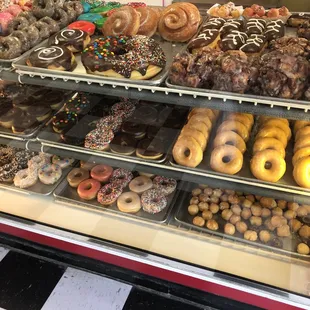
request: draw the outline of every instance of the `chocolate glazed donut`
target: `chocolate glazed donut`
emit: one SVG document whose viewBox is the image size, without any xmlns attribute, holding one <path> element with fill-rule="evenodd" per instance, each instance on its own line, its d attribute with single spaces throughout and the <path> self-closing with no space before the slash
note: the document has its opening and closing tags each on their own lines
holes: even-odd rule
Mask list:
<svg viewBox="0 0 310 310">
<path fill-rule="evenodd" d="M 141 158 L 148 159 L 158 159 L 162 157 L 164 152 L 164 148 L 162 143 L 160 140 L 154 139 L 155 140 L 147 139 L 142 139 L 138 144 L 136 151 L 136 155 Z"/>
</svg>

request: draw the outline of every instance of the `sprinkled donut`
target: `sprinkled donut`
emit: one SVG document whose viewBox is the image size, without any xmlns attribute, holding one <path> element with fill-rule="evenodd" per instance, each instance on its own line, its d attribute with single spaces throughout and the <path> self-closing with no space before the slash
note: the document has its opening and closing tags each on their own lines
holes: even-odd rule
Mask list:
<svg viewBox="0 0 310 310">
<path fill-rule="evenodd" d="M 167 199 L 165 195 L 159 191 L 155 189 L 151 189 L 144 192 L 141 197 L 141 202 L 143 210 L 148 213 L 155 214 L 161 212 L 167 205 Z"/>
<path fill-rule="evenodd" d="M 38 170 L 38 176 L 40 180 L 43 184 L 50 185 L 56 183 L 60 178 L 62 174 L 62 170 L 61 170 L 60 166 L 59 166 L 55 164 L 46 164 Z"/>
<path fill-rule="evenodd" d="M 114 203 L 122 193 L 123 189 L 122 187 L 115 184 L 105 184 L 99 191 L 97 197 L 98 202 L 103 205 L 110 205 Z"/>
<path fill-rule="evenodd" d="M 16 187 L 23 188 L 27 188 L 32 186 L 37 182 L 38 178 L 37 170 L 28 169 L 24 169 L 19 171 L 15 174 L 14 180 L 14 184 Z"/>
<path fill-rule="evenodd" d="M 64 169 L 70 166 L 74 161 L 74 159 L 72 158 L 62 158 L 56 155 L 55 154 L 52 158 L 52 163 L 57 165 L 61 167 L 60 168 Z"/>
<path fill-rule="evenodd" d="M 118 116 L 122 118 L 123 119 L 129 118 L 133 113 L 135 110 L 135 105 L 132 103 L 128 101 L 126 102 L 120 102 L 113 105 L 111 109 L 111 114 L 114 116 Z"/>
<path fill-rule="evenodd" d="M 168 178 L 161 176 L 156 176 L 153 180 L 153 187 L 161 192 L 166 196 L 167 196 L 173 193 L 175 190 L 177 186 L 177 182 L 176 180 L 172 178 Z"/>
<path fill-rule="evenodd" d="M 123 188 L 125 188 L 133 178 L 133 175 L 131 171 L 121 168 L 119 168 L 113 171 L 111 179 L 110 178 L 110 183 L 115 185 L 120 186 Z"/>
<path fill-rule="evenodd" d="M 84 147 L 96 150 L 103 151 L 107 150 L 109 147 L 109 143 L 113 140 L 114 136 L 113 131 L 109 129 L 106 130 L 94 129 L 86 135 L 85 140 Z"/>
<path fill-rule="evenodd" d="M 112 77 L 128 78 L 140 80 L 149 79 L 158 74 L 166 66 L 166 58 L 164 53 L 160 46 L 156 41 L 145 36 L 138 35 L 133 37 L 120 36 L 100 38 L 93 41 L 82 53 L 82 62 L 88 73 Z"/>
<path fill-rule="evenodd" d="M 96 123 L 96 127 L 101 130 L 109 128 L 110 129 L 114 132 L 116 132 L 120 130 L 122 123 L 122 119 L 118 116 L 107 116 L 102 118 Z"/>
<path fill-rule="evenodd" d="M 147 190 L 151 189 L 153 187 L 153 183 L 151 179 L 149 177 L 143 176 L 138 176 L 129 183 L 129 189 L 133 192 L 138 193 L 136 194 L 141 194 Z"/>
<path fill-rule="evenodd" d="M 9 163 L 12 159 L 15 153 L 14 149 L 8 146 L 6 147 L 4 147 L 0 148 L 0 166 L 2 166 Z"/>
</svg>

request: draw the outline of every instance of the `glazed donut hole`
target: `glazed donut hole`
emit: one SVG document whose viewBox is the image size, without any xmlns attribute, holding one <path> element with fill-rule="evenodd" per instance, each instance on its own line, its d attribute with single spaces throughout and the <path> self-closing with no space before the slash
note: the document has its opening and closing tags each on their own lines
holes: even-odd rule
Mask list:
<svg viewBox="0 0 310 310">
<path fill-rule="evenodd" d="M 220 210 L 230 209 L 228 208 L 230 208 L 230 204 L 227 202 L 220 202 L 219 207 L 220 205 Z"/>
<path fill-rule="evenodd" d="M 202 217 L 198 216 L 196 216 L 195 218 L 194 216 L 193 223 L 195 226 L 203 227 L 205 225 L 205 221 Z"/>
<path fill-rule="evenodd" d="M 242 203 L 242 207 L 247 208 L 251 208 L 251 207 L 253 203 L 253 202 L 247 199 L 245 199 Z"/>
<path fill-rule="evenodd" d="M 273 231 L 277 228 L 276 227 L 272 225 L 271 220 L 269 217 L 266 221 L 265 219 L 264 226 L 271 231 Z"/>
<path fill-rule="evenodd" d="M 254 203 L 251 207 L 251 211 L 254 216 L 261 216 L 262 214 L 262 212 L 263 208 L 259 205 L 257 205 Z"/>
<path fill-rule="evenodd" d="M 287 219 L 282 216 L 276 216 L 278 215 L 271 217 L 271 222 L 272 226 L 276 227 L 277 228 L 287 224 Z"/>
<path fill-rule="evenodd" d="M 305 238 L 306 238 L 306 239 L 310 237 L 310 226 L 306 225 L 304 225 L 299 229 L 298 234 L 301 236 L 299 237 Z"/>
<path fill-rule="evenodd" d="M 288 220 L 290 220 L 296 218 L 296 212 L 292 210 L 288 210 L 284 212 L 284 217 Z"/>
<path fill-rule="evenodd" d="M 258 227 L 262 225 L 262 218 L 257 216 L 252 216 L 251 215 L 250 220 L 251 225 L 256 226 Z"/>
<path fill-rule="evenodd" d="M 291 234 L 289 225 L 285 224 L 287 225 L 282 225 L 281 227 L 277 227 L 277 235 L 280 237 L 289 237 Z"/>
<path fill-rule="evenodd" d="M 231 209 L 233 213 L 239 216 L 241 215 L 241 212 L 242 210 L 240 206 L 236 204 L 235 204 L 231 206 Z"/>
<path fill-rule="evenodd" d="M 278 207 L 282 209 L 282 210 L 286 209 L 287 205 L 287 201 L 283 200 L 277 200 L 277 203 Z"/>
<path fill-rule="evenodd" d="M 204 211 L 209 209 L 209 204 L 206 202 L 200 202 L 198 205 L 199 211 L 203 212 Z"/>
<path fill-rule="evenodd" d="M 267 208 L 272 209 L 276 207 L 277 207 L 277 203 L 274 199 L 266 197 L 261 197 L 261 199 L 259 201 L 262 207 L 266 207 Z"/>
<path fill-rule="evenodd" d="M 299 243 L 297 247 L 297 251 L 299 254 L 308 255 L 310 252 L 310 250 L 308 245 L 304 243 L 300 243 L 300 245 Z"/>
<path fill-rule="evenodd" d="M 267 208 L 262 208 L 261 216 L 265 218 L 270 216 L 271 214 L 271 210 Z"/>
<path fill-rule="evenodd" d="M 240 197 L 239 197 L 235 194 L 229 194 L 228 198 L 228 202 L 231 204 L 236 204 L 240 203 Z"/>
<path fill-rule="evenodd" d="M 199 203 L 199 198 L 197 197 L 192 197 L 190 201 L 190 205 L 198 205 Z"/>
<path fill-rule="evenodd" d="M 249 200 L 253 203 L 255 203 L 255 196 L 253 195 L 247 195 L 245 196 L 247 200 Z"/>
<path fill-rule="evenodd" d="M 224 220 L 229 221 L 230 217 L 234 214 L 233 213 L 230 209 L 226 209 L 224 210 L 223 210 L 221 215 Z"/>
<path fill-rule="evenodd" d="M 270 233 L 266 230 L 263 230 L 259 232 L 259 237 L 260 241 L 264 243 L 268 243 L 270 241 L 271 237 Z"/>
<path fill-rule="evenodd" d="M 230 195 L 234 195 L 237 193 L 233 190 L 224 190 L 225 194 Z"/>
<path fill-rule="evenodd" d="M 223 192 L 221 189 L 214 189 L 213 192 L 213 196 L 220 197 L 222 196 Z"/>
<path fill-rule="evenodd" d="M 204 220 L 208 221 L 208 220 L 212 219 L 213 215 L 213 213 L 211 211 L 207 210 L 206 210 L 202 212 L 202 216 Z"/>
<path fill-rule="evenodd" d="M 287 204 L 287 207 L 288 209 L 293 211 L 297 211 L 299 207 L 299 204 L 298 203 L 290 202 Z"/>
<path fill-rule="evenodd" d="M 277 215 L 282 216 L 283 214 L 283 210 L 281 208 L 277 207 L 273 209 L 272 208 L 272 213 L 273 215 Z"/>
<path fill-rule="evenodd" d="M 303 217 L 308 215 L 308 212 L 307 207 L 303 206 L 300 206 L 297 210 L 296 212 L 298 217 Z"/>
<path fill-rule="evenodd" d="M 209 207 L 209 210 L 214 214 L 218 213 L 219 211 L 219 205 L 215 203 L 211 203 Z"/>
<path fill-rule="evenodd" d="M 206 226 L 207 228 L 214 231 L 218 230 L 219 226 L 217 222 L 215 220 L 211 219 L 207 221 Z"/>
<path fill-rule="evenodd" d="M 227 194 L 223 194 L 220 198 L 221 201 L 224 202 L 228 202 L 228 195 Z"/>
<path fill-rule="evenodd" d="M 204 194 L 207 194 L 205 195 L 211 196 L 213 193 L 213 189 L 211 188 L 207 188 L 205 189 L 204 190 Z"/>
<path fill-rule="evenodd" d="M 201 194 L 197 197 L 199 197 L 199 201 L 202 202 L 206 202 L 210 201 L 209 195 L 208 197 L 206 194 Z"/>
<path fill-rule="evenodd" d="M 220 200 L 219 197 L 213 195 L 210 197 L 210 201 L 213 203 L 214 203 L 218 204 Z"/>
<path fill-rule="evenodd" d="M 234 214 L 230 217 L 229 222 L 234 225 L 238 222 L 241 221 L 241 216 Z"/>
<path fill-rule="evenodd" d="M 198 188 L 196 188 L 192 190 L 192 196 L 198 196 L 202 193 L 202 189 Z"/>
<path fill-rule="evenodd" d="M 302 223 L 298 220 L 293 218 L 293 220 L 292 218 L 289 222 L 289 225 L 291 229 L 293 232 L 297 232 L 302 226 Z"/>
<path fill-rule="evenodd" d="M 235 227 L 234 225 L 230 223 L 226 223 L 224 227 L 224 230 L 225 234 L 232 235 L 236 234 L 235 233 Z"/>
<path fill-rule="evenodd" d="M 203 190 L 209 187 L 208 185 L 204 184 L 199 184 L 199 186 L 198 184 L 199 188 Z"/>
<path fill-rule="evenodd" d="M 196 205 L 190 205 L 188 208 L 188 213 L 193 216 L 198 214 L 199 210 L 198 205 L 194 204 Z"/>
<path fill-rule="evenodd" d="M 246 223 L 242 221 L 240 221 L 235 224 L 235 225 L 238 232 L 244 234 L 247 230 L 248 228 Z"/>
<path fill-rule="evenodd" d="M 245 220 L 248 220 L 252 215 L 252 213 L 250 209 L 246 208 L 244 209 L 243 209 L 241 213 L 241 217 Z"/>
<path fill-rule="evenodd" d="M 251 241 L 256 241 L 258 237 L 257 234 L 257 232 L 251 230 L 247 230 L 244 234 L 244 239 Z"/>
</svg>

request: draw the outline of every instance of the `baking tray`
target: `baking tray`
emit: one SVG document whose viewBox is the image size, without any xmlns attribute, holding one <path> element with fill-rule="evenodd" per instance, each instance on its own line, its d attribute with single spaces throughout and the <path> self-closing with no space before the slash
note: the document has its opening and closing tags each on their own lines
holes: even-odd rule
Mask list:
<svg viewBox="0 0 310 310">
<path fill-rule="evenodd" d="M 178 198 L 175 203 L 179 206 L 177 210 L 174 217 L 177 222 L 193 230 L 209 234 L 218 236 L 224 239 L 228 239 L 260 248 L 269 250 L 270 251 L 291 256 L 292 257 L 301 258 L 309 260 L 309 255 L 305 255 L 297 253 L 294 249 L 297 248 L 298 244 L 306 241 L 301 239 L 299 235 L 295 233 L 292 233 L 291 237 L 279 237 L 270 232 L 272 236 L 275 236 L 283 242 L 283 248 L 279 248 L 266 244 L 262 243 L 259 239 L 255 242 L 246 240 L 242 237 L 244 236 L 236 230 L 236 232 L 234 236 L 229 235 L 224 233 L 224 226 L 227 222 L 221 216 L 221 210 L 217 215 L 213 215 L 213 219 L 217 221 L 219 225 L 219 230 L 217 231 L 210 230 L 206 227 L 200 227 L 193 224 L 192 225 L 192 221 L 195 216 L 190 215 L 187 209 L 189 205 L 191 194 L 192 189 L 199 187 L 197 184 L 186 182 L 184 186 L 180 191 Z M 249 221 L 243 219 L 242 221 L 246 222 L 249 228 L 251 226 Z M 310 244 L 310 240 L 308 239 L 307 243 Z M 266 228 L 262 225 L 263 229 Z M 299 220 L 303 220 L 299 218 Z"/>
<path fill-rule="evenodd" d="M 42 77 L 51 77 L 55 79 L 58 78 L 68 80 L 82 81 L 92 83 L 97 83 L 102 84 L 107 83 L 111 84 L 114 82 L 117 84 L 123 83 L 128 84 L 138 84 L 142 85 L 155 86 L 160 84 L 165 81 L 168 74 L 169 69 L 175 55 L 184 48 L 185 44 L 183 43 L 174 43 L 163 40 L 160 36 L 157 35 L 153 37 L 161 46 L 166 56 L 167 60 L 166 67 L 158 74 L 152 78 L 148 80 L 135 80 L 123 78 L 117 78 L 98 76 L 90 74 L 87 74 L 81 60 L 81 56 L 79 54 L 75 54 L 77 63 L 77 67 L 72 72 L 68 71 L 61 71 L 45 69 L 44 68 L 32 67 L 27 66 L 26 62 L 29 52 L 23 55 L 20 59 L 13 63 L 14 68 L 18 69 L 18 73 L 41 76 Z M 38 48 L 43 46 L 47 46 L 47 41 L 44 41 L 35 48 Z M 95 38 L 98 36 L 94 36 L 91 38 Z"/>
<path fill-rule="evenodd" d="M 77 189 L 70 186 L 66 178 L 59 184 L 59 185 L 54 192 L 54 196 L 57 202 L 64 202 L 78 208 L 81 207 L 101 212 L 107 212 L 111 214 L 121 215 L 127 217 L 144 220 L 161 224 L 166 222 L 171 211 L 175 201 L 179 194 L 179 192 L 183 182 L 178 182 L 177 188 L 172 194 L 168 196 L 168 203 L 166 208 L 162 211 L 156 214 L 151 214 L 146 212 L 141 208 L 138 212 L 134 214 L 121 212 L 117 207 L 116 202 L 107 208 L 102 205 L 95 199 L 91 201 L 87 201 L 80 198 L 77 193 Z M 124 192 L 130 191 L 127 186 Z M 134 173 L 134 177 L 138 176 L 138 175 Z"/>
<path fill-rule="evenodd" d="M 189 171 L 200 175 L 213 176 L 219 179 L 229 180 L 234 182 L 246 184 L 253 186 L 262 187 L 280 191 L 288 192 L 301 195 L 308 196 L 310 197 L 310 189 L 303 188 L 298 186 L 293 177 L 293 167 L 292 163 L 293 149 L 293 137 L 289 142 L 286 149 L 286 171 L 283 177 L 279 181 L 275 183 L 258 180 L 252 174 L 250 168 L 250 161 L 252 157 L 252 152 L 255 136 L 257 132 L 257 121 L 255 121 L 250 138 L 247 144 L 247 150 L 243 155 L 243 167 L 237 174 L 233 175 L 226 174 L 217 172 L 212 170 L 210 164 L 211 153 L 213 149 L 213 141 L 215 137 L 217 129 L 224 120 L 224 116 L 228 114 L 223 113 L 218 119 L 217 124 L 213 127 L 209 142 L 205 152 L 201 163 L 196 168 L 192 168 L 178 165 L 171 156 L 170 163 L 171 165 L 180 169 Z"/>
</svg>

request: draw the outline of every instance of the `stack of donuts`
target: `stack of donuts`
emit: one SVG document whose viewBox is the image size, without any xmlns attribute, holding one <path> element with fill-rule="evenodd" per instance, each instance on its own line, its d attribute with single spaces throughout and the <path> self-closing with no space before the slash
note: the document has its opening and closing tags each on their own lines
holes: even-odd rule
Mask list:
<svg viewBox="0 0 310 310">
<path fill-rule="evenodd" d="M 293 176 L 297 184 L 302 187 L 310 188 L 310 181 L 308 173 L 310 165 L 310 121 L 295 121 L 294 126 L 294 135 L 295 139 L 294 148 L 294 155 L 292 161 L 294 169 L 293 172 Z"/>
<path fill-rule="evenodd" d="M 220 112 L 217 110 L 213 110 L 205 108 L 194 108 L 188 116 L 188 122 L 183 128 L 173 149 L 173 157 L 176 162 L 181 165 L 194 168 L 198 166 L 203 159 L 203 154 L 206 149 L 212 129 L 215 124 Z"/>
<path fill-rule="evenodd" d="M 67 179 L 70 186 L 77 189 L 78 196 L 84 200 L 91 200 L 96 199 L 102 205 L 106 207 L 116 203 L 119 210 L 126 213 L 137 213 L 142 207 L 145 212 L 152 214 L 161 212 L 167 205 L 167 197 L 175 191 L 177 184 L 176 180 L 159 176 L 155 176 L 152 180 L 149 176 L 141 175 L 135 178 L 132 172 L 128 170 L 120 168 L 114 170 L 112 167 L 105 165 L 97 165 L 93 163 L 81 162 L 81 168 L 75 168 L 68 174 Z"/>
<path fill-rule="evenodd" d="M 246 144 L 249 139 L 254 121 L 253 115 L 242 113 L 229 113 L 227 116 L 225 121 L 219 126 L 213 145 L 214 148 L 211 154 L 210 165 L 212 169 L 218 172 L 234 175 L 240 171 L 243 165 L 243 155 L 246 150 Z"/>
<path fill-rule="evenodd" d="M 282 178 L 286 171 L 286 163 L 285 158 L 286 152 L 285 150 L 292 135 L 288 120 L 282 118 L 262 117 L 259 118 L 259 127 L 253 148 L 253 156 L 251 160 L 250 166 L 252 174 L 259 180 L 270 182 L 277 182 Z"/>
</svg>

